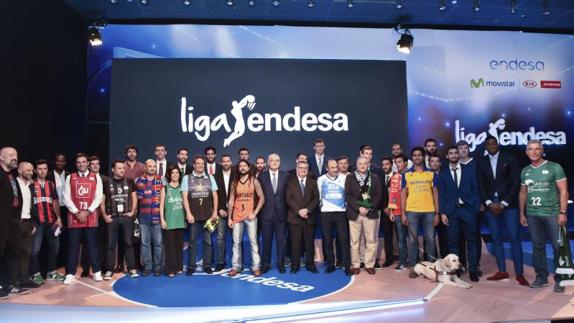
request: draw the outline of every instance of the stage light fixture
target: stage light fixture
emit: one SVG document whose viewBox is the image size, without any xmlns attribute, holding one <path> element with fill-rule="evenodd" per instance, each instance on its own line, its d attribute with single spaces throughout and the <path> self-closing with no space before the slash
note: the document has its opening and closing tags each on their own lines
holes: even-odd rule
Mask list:
<svg viewBox="0 0 574 323">
<path fill-rule="evenodd" d="M 189 0 L 184 0 L 183 3 L 184 5 L 189 6 L 191 3 L 191 1 Z"/>
<path fill-rule="evenodd" d="M 148 0 L 142 0 L 140 1 L 142 5 L 147 5 L 148 4 Z"/>
<path fill-rule="evenodd" d="M 354 3 L 353 0 L 348 0 L 347 3 L 347 8 L 352 8 L 354 7 Z"/>
<path fill-rule="evenodd" d="M 453 4 L 458 4 L 458 0 L 452 0 L 451 3 L 451 4 L 455 5 Z"/>
<path fill-rule="evenodd" d="M 254 7 L 256 5 L 256 1 L 254 0 L 249 0 L 248 3 L 248 4 L 250 7 Z"/>
<path fill-rule="evenodd" d="M 99 46 L 103 44 L 102 39 L 101 33 L 99 31 L 97 27 L 93 26 L 92 28 L 91 26 L 88 32 L 88 38 L 91 45 L 92 46 Z"/>
<path fill-rule="evenodd" d="M 110 3 L 113 4 L 117 4 L 118 2 L 118 0 L 110 0 Z"/>
<path fill-rule="evenodd" d="M 473 3 L 473 11 L 476 12 L 480 11 L 480 0 L 474 0 Z"/>
<path fill-rule="evenodd" d="M 272 3 L 272 4 L 274 7 L 278 7 L 280 5 L 280 1 L 278 0 L 273 0 Z"/>
<path fill-rule="evenodd" d="M 442 11 L 446 10 L 446 5 L 445 0 L 439 0 L 439 7 L 438 7 L 440 11 Z"/>
<path fill-rule="evenodd" d="M 401 9 L 405 6 L 404 5 L 402 0 L 396 0 L 396 9 Z"/>
<path fill-rule="evenodd" d="M 399 25 L 400 26 L 395 27 L 395 31 L 400 34 L 401 34 L 401 36 L 397 43 L 397 51 L 398 51 L 405 54 L 410 54 L 411 51 L 414 43 L 414 38 L 411 34 L 409 29 L 407 28 L 403 28 Z"/>
<path fill-rule="evenodd" d="M 545 16 L 546 16 L 550 15 L 550 9 L 549 2 L 548 0 L 544 0 L 543 3 L 543 10 L 542 15 Z"/>
<path fill-rule="evenodd" d="M 515 14 L 517 11 L 517 4 L 516 0 L 511 0 L 510 7 L 510 12 L 511 14 Z"/>
<path fill-rule="evenodd" d="M 232 6 L 234 6 L 234 0 L 227 0 L 226 3 L 227 5 L 231 7 Z"/>
<path fill-rule="evenodd" d="M 310 8 L 314 8 L 315 6 L 315 1 L 313 0 L 308 0 L 307 7 Z"/>
</svg>

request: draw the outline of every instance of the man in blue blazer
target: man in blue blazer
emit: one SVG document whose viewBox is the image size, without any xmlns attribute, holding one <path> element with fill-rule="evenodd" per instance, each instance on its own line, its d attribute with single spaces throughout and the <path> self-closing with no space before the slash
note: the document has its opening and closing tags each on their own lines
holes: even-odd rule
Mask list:
<svg viewBox="0 0 574 323">
<path fill-rule="evenodd" d="M 327 173 L 327 169 L 326 168 L 328 159 L 332 159 L 329 156 L 325 155 L 325 143 L 323 139 L 317 138 L 314 142 L 313 151 L 314 149 L 314 154 L 310 157 L 308 161 L 309 165 L 309 173 L 314 175 L 315 179 Z"/>
<path fill-rule="evenodd" d="M 271 252 L 273 235 L 275 235 L 277 265 L 280 273 L 285 273 L 284 263 L 286 243 L 287 227 L 286 223 L 287 209 L 285 194 L 288 174 L 280 169 L 280 156 L 276 154 L 271 154 L 268 158 L 268 169 L 262 173 L 258 178 L 265 196 L 265 203 L 257 219 L 262 223 L 261 228 L 261 234 L 263 238 L 262 259 L 262 273 L 268 272 L 271 267 Z"/>
<path fill-rule="evenodd" d="M 459 158 L 457 146 L 452 146 L 447 149 L 447 158 L 449 162 L 446 166 L 441 169 L 438 176 L 439 210 L 443 224 L 447 226 L 449 252 L 459 255 L 460 250 L 458 244 L 460 230 L 462 226 L 463 235 L 468 245 L 470 280 L 474 282 L 479 282 L 479 277 L 477 270 L 477 250 L 476 245 L 477 241 L 476 232 L 476 216 L 480 208 L 480 199 L 477 181 L 472 167 L 464 166 L 459 163 Z"/>
</svg>

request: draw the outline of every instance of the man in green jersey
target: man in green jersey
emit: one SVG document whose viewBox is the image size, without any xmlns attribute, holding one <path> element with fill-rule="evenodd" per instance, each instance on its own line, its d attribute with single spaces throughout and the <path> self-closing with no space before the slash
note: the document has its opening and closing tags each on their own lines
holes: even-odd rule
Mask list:
<svg viewBox="0 0 574 323">
<path fill-rule="evenodd" d="M 548 273 L 546 259 L 546 242 L 547 238 L 551 239 L 555 260 L 557 255 L 558 245 L 558 227 L 567 223 L 567 207 L 568 199 L 567 180 L 562 167 L 557 163 L 545 160 L 543 156 L 543 147 L 540 140 L 529 140 L 526 149 L 526 153 L 530 160 L 530 164 L 522 169 L 521 176 L 521 186 L 519 198 L 520 214 L 520 221 L 523 226 L 528 226 L 533 246 L 533 263 L 537 277 L 534 282 L 530 284 L 530 288 L 539 288 L 548 286 Z M 559 285 L 556 274 L 554 292 L 564 292 L 564 287 Z"/>
</svg>

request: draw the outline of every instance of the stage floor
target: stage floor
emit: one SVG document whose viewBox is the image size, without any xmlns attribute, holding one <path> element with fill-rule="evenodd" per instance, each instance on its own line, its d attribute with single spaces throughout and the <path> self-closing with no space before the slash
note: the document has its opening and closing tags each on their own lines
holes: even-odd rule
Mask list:
<svg viewBox="0 0 574 323">
<path fill-rule="evenodd" d="M 248 276 L 249 271 L 243 271 L 244 276 L 236 278 L 225 277 L 225 273 L 210 275 L 199 274 L 189 277 L 184 275 L 174 278 L 149 276 L 133 279 L 116 274 L 113 281 L 95 282 L 88 278 L 78 278 L 71 286 L 64 286 L 60 283 L 50 282 L 26 295 L 12 297 L 8 300 L 0 302 L 0 321 L 13 322 L 49 321 L 53 322 L 72 321 L 91 322 L 114 321 L 157 321 L 169 317 L 171 321 L 288 321 L 317 320 L 325 322 L 343 321 L 364 322 L 395 322 L 402 319 L 411 322 L 489 322 L 503 320 L 524 320 L 574 317 L 574 288 L 568 286 L 564 294 L 553 293 L 552 288 L 532 289 L 518 285 L 514 280 L 512 262 L 506 261 L 512 280 L 499 282 L 489 282 L 484 278 L 496 272 L 495 259 L 483 247 L 482 266 L 485 275 L 468 290 L 439 285 L 423 278 L 409 279 L 408 271 L 396 272 L 390 267 L 377 271 L 375 275 L 368 275 L 365 271 L 349 280 L 340 269 L 331 274 L 310 274 L 303 269 L 299 274 L 281 274 L 275 271 L 271 271 L 258 280 Z M 526 278 L 530 281 L 534 278 L 533 268 L 526 266 L 525 271 Z M 463 275 L 463 279 L 468 281 L 468 275 Z"/>
</svg>

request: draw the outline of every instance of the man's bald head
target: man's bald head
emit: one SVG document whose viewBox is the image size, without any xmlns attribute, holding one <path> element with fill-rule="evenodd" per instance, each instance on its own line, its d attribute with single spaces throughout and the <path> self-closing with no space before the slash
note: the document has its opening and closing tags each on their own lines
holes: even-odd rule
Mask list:
<svg viewBox="0 0 574 323">
<path fill-rule="evenodd" d="M 16 149 L 12 147 L 4 147 L 0 149 L 0 165 L 4 170 L 5 171 L 9 171 L 17 168 L 18 164 L 18 155 Z"/>
<path fill-rule="evenodd" d="M 33 166 L 30 162 L 24 161 L 23 161 L 18 164 L 18 173 L 23 179 L 27 180 L 31 180 L 33 175 Z"/>
<path fill-rule="evenodd" d="M 152 176 L 156 174 L 157 172 L 157 170 L 156 161 L 152 159 L 148 159 L 145 163 L 147 175 Z"/>
</svg>

